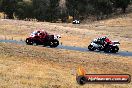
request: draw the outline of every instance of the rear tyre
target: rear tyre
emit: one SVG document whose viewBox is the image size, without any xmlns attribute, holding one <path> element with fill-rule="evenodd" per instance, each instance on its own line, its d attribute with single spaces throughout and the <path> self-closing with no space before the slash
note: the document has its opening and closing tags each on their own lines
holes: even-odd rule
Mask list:
<svg viewBox="0 0 132 88">
<path fill-rule="evenodd" d="M 55 39 L 56 40 L 51 41 L 50 43 L 50 47 L 53 48 L 58 46 L 59 45 L 59 41 Z"/>
<path fill-rule="evenodd" d="M 95 50 L 93 46 L 94 45 L 89 45 L 88 48 L 90 51 L 94 51 Z"/>
<path fill-rule="evenodd" d="M 112 53 L 117 53 L 119 51 L 119 47 L 118 46 L 114 46 L 116 47 L 113 47 Z"/>
</svg>

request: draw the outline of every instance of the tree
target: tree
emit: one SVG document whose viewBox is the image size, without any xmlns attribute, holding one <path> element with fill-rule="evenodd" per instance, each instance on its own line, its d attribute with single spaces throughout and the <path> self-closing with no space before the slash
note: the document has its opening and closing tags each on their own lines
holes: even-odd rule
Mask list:
<svg viewBox="0 0 132 88">
<path fill-rule="evenodd" d="M 74 18 L 72 19 L 77 19 L 84 18 L 90 15 L 96 16 L 98 18 L 103 18 L 104 16 L 108 16 L 116 10 L 113 9 L 121 8 L 124 13 L 126 12 L 126 9 L 128 6 L 132 1 L 132 0 L 0 0 L 0 12 L 4 12 L 10 20 L 14 18 L 14 14 L 15 12 L 15 16 L 20 19 L 31 18 L 35 18 L 39 21 L 47 21 L 54 22 L 58 19 L 62 19 L 62 21 L 66 21 L 66 17 L 71 16 Z"/>
<path fill-rule="evenodd" d="M 20 19 L 30 18 L 34 18 L 33 11 L 33 9 L 32 2 L 25 2 L 21 1 L 23 2 L 18 2 L 16 7 L 15 16 Z"/>
<path fill-rule="evenodd" d="M 126 7 L 127 8 L 131 1 L 132 0 L 111 0 L 111 1 L 113 4 L 115 8 L 122 8 L 123 13 L 127 12 L 126 11 Z"/>
<path fill-rule="evenodd" d="M 0 0 L 0 12 L 2 12 L 2 0 Z"/>
<path fill-rule="evenodd" d="M 88 7 L 87 9 L 88 5 L 88 0 L 77 0 L 76 3 L 76 15 L 79 20 L 80 16 L 85 16 L 87 13 Z"/>
<path fill-rule="evenodd" d="M 77 8 L 78 4 L 78 0 L 66 0 L 67 13 L 69 15 L 73 17 L 73 19 L 75 19 L 78 13 L 78 6 Z"/>
<path fill-rule="evenodd" d="M 33 14 L 36 19 L 40 21 L 43 21 L 47 19 L 47 12 L 49 5 L 49 0 L 32 0 L 33 8 Z"/>
<path fill-rule="evenodd" d="M 49 19 L 46 20 L 53 22 L 51 21 L 55 21 L 54 22 L 59 18 L 60 14 L 60 10 L 59 5 L 59 0 L 48 0 L 50 1 L 48 10 L 47 11 L 47 15 Z"/>
<path fill-rule="evenodd" d="M 110 0 L 65 0 L 67 1 L 66 5 L 67 3 L 68 13 L 69 15 L 73 16 L 74 19 L 77 18 L 81 17 L 79 16 L 83 17 L 83 16 L 87 17 L 87 15 L 92 14 L 92 15 L 96 15 L 97 17 L 100 16 L 107 15 L 112 13 L 112 2 L 111 4 Z"/>
<path fill-rule="evenodd" d="M 111 4 L 110 0 L 91 0 L 88 2 L 92 4 L 90 5 L 93 5 L 94 10 L 94 14 L 98 17 L 96 18 L 100 18 L 101 17 L 102 19 L 103 15 L 108 15 L 112 13 L 112 2 Z"/>
<path fill-rule="evenodd" d="M 59 7 L 60 11 L 60 18 L 62 22 L 66 22 L 67 18 L 67 13 L 66 0 L 61 0 L 59 1 L 59 5 L 60 9 Z"/>
<path fill-rule="evenodd" d="M 60 14 L 59 8 L 60 10 L 59 5 L 59 0 L 32 0 L 33 4 L 34 14 L 35 18 L 40 21 L 54 21 L 59 18 L 59 12 Z"/>
<path fill-rule="evenodd" d="M 13 15 L 16 9 L 15 7 L 16 7 L 18 1 L 22 1 L 20 0 L 1 0 L 1 10 L 6 14 L 9 19 L 13 19 L 14 18 Z"/>
</svg>

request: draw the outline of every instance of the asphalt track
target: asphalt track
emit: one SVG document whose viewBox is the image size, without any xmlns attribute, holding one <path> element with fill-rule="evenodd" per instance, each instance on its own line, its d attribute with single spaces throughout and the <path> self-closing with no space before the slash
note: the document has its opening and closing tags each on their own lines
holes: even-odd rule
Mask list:
<svg viewBox="0 0 132 88">
<path fill-rule="evenodd" d="M 104 54 L 109 54 L 113 55 L 126 56 L 132 56 L 132 52 L 122 51 L 117 52 L 119 53 L 107 53 L 96 51 L 89 51 L 86 46 L 86 48 L 79 47 L 69 46 L 59 45 L 59 46 L 55 48 L 60 49 L 62 49 L 71 50 L 85 52 L 90 52 Z M 25 45 L 27 44 L 23 41 L 9 40 L 0 40 L 0 42 L 7 43 L 13 43 L 18 44 Z M 48 46 L 47 48 L 49 48 Z"/>
</svg>

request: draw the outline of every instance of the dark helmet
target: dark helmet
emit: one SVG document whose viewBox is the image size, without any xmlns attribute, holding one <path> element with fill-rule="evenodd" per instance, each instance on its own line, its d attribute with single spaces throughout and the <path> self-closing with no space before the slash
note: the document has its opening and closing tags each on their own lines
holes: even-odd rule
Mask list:
<svg viewBox="0 0 132 88">
<path fill-rule="evenodd" d="M 37 33 L 40 33 L 40 31 L 37 31 Z"/>
</svg>

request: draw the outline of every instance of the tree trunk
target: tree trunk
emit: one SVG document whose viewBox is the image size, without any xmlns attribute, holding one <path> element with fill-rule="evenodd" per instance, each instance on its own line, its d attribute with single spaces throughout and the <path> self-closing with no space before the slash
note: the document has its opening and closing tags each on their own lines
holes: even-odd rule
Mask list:
<svg viewBox="0 0 132 88">
<path fill-rule="evenodd" d="M 14 13 L 9 13 L 11 14 L 7 14 L 7 18 L 10 19 L 14 19 L 13 14 Z"/>
<path fill-rule="evenodd" d="M 123 13 L 126 13 L 126 7 L 123 7 L 122 9 Z"/>
</svg>

